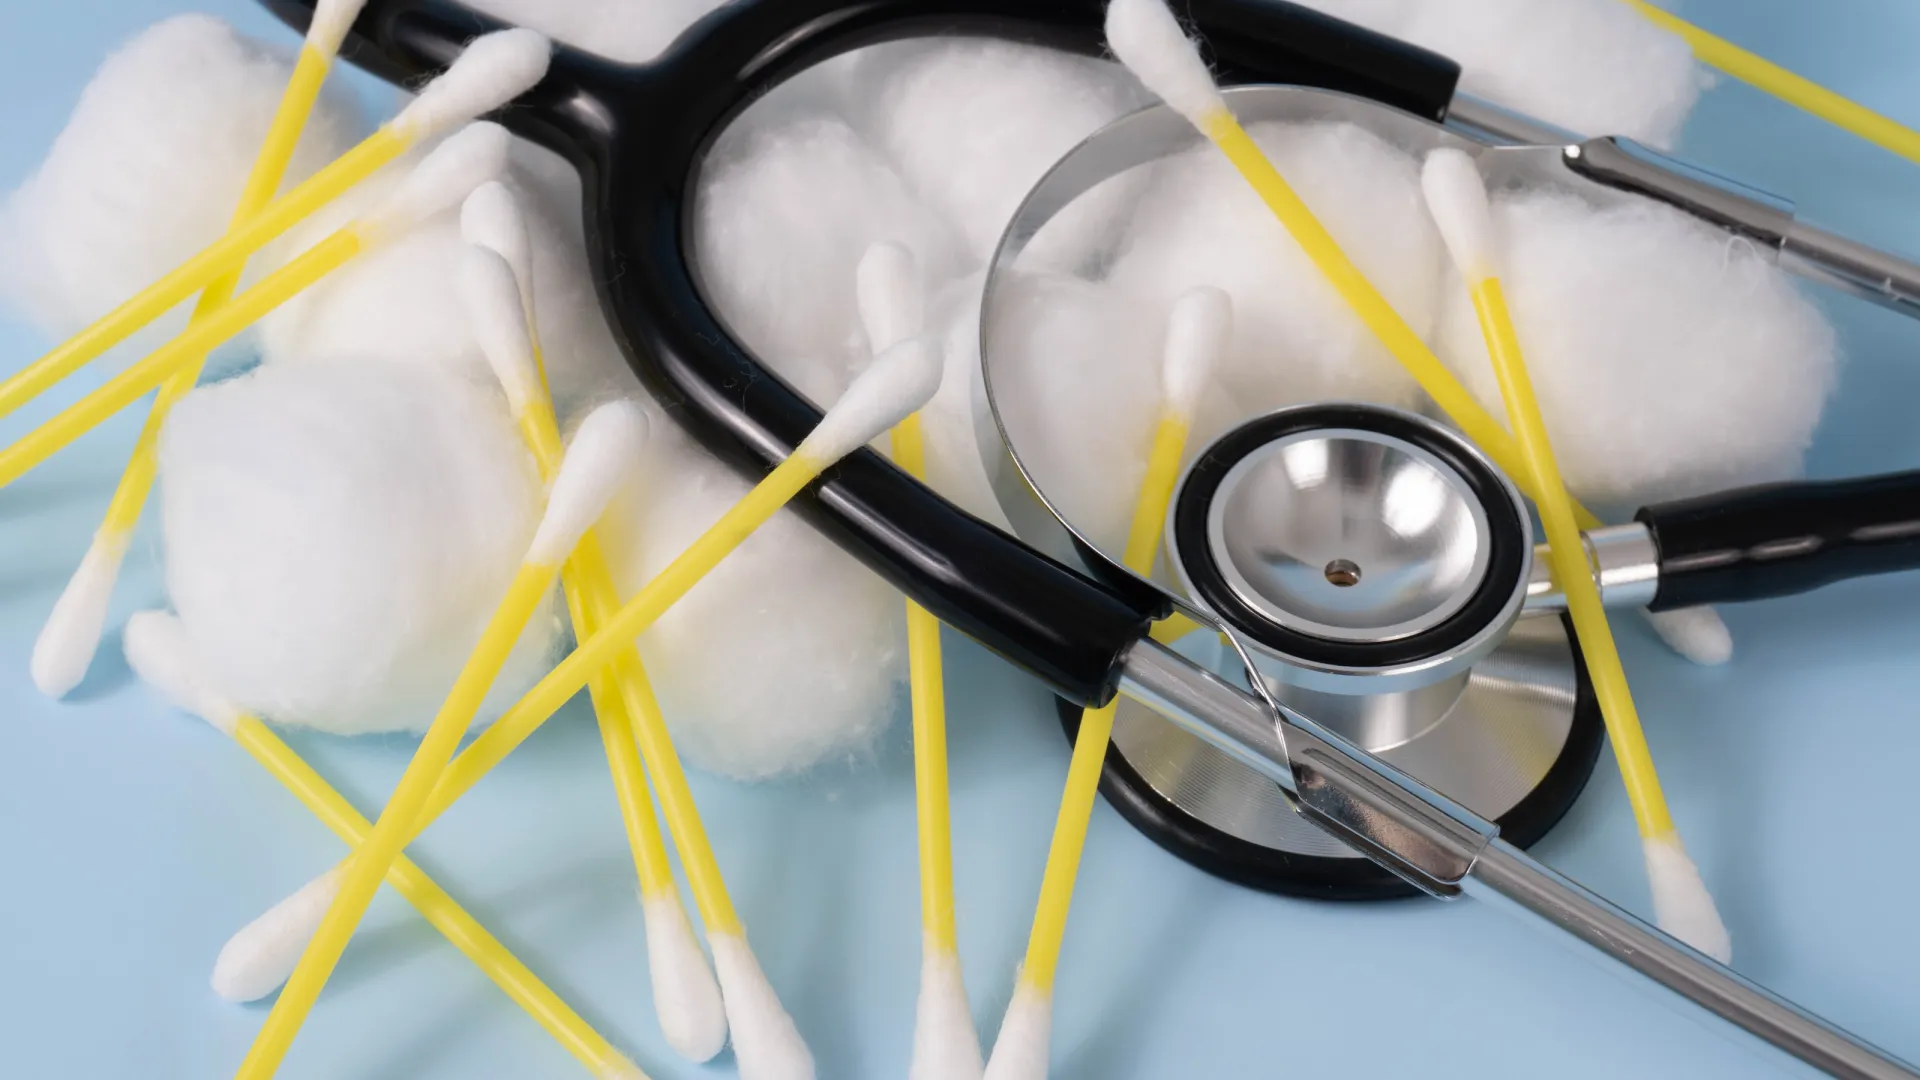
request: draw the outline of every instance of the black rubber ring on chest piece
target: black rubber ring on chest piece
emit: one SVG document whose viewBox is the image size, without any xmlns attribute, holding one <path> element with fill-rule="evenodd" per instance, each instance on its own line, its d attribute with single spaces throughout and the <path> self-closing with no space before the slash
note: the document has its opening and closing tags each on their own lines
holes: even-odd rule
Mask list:
<svg viewBox="0 0 1920 1080">
<path fill-rule="evenodd" d="M 1172 511 L 1172 526 L 1185 572 L 1200 602 L 1223 620 L 1267 649 L 1316 665 L 1341 668 L 1383 668 L 1413 663 L 1456 649 L 1484 631 L 1511 603 L 1531 555 L 1530 524 L 1523 520 L 1504 481 L 1490 467 L 1420 421 L 1394 412 L 1353 405 L 1327 405 L 1287 410 L 1248 423 L 1211 446 L 1193 464 Z M 1482 585 L 1459 611 L 1432 628 L 1393 641 L 1355 642 L 1333 640 L 1286 628 L 1243 601 L 1225 580 L 1207 540 L 1207 518 L 1220 484 L 1235 465 L 1261 448 L 1297 433 L 1345 428 L 1362 430 L 1398 439 L 1423 450 L 1456 472 L 1485 510 L 1488 522 L 1489 562 Z"/>
</svg>

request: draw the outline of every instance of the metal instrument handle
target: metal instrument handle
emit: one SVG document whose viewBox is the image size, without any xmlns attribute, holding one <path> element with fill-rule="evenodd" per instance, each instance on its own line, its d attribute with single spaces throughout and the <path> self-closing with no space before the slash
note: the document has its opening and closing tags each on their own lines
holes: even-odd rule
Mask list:
<svg viewBox="0 0 1920 1080">
<path fill-rule="evenodd" d="M 1284 713 L 1152 641 L 1142 641 L 1123 660 L 1120 690 L 1279 785 L 1309 817 L 1421 888 L 1437 896 L 1500 897 L 1563 930 L 1768 1043 L 1843 1080 L 1920 1080 L 1920 1071 L 1756 985 L 1611 904 L 1497 838 L 1497 827 L 1305 719 Z"/>
</svg>

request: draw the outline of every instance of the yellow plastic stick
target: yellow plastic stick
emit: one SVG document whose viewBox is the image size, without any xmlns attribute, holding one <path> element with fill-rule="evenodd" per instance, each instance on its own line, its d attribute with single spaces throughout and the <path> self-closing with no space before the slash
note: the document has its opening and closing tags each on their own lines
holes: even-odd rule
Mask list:
<svg viewBox="0 0 1920 1080">
<path fill-rule="evenodd" d="M 1043 995 L 1050 995 L 1085 842 L 1112 733 L 1118 701 L 1083 712 L 1056 821 L 1020 980 Z M 1136 501 L 1123 559 L 1127 568 L 1143 576 L 1151 574 L 1167 509 L 1178 477 L 1189 430 L 1187 418 L 1169 413 L 1158 422 L 1140 491 Z"/>
<path fill-rule="evenodd" d="M 339 230 L 229 303 L 188 326 L 187 330 L 19 440 L 0 452 L 0 487 L 10 483 L 171 376 L 201 361 L 209 352 L 355 256 L 365 241 L 349 227 Z"/>
<path fill-rule="evenodd" d="M 1920 133 L 1714 35 L 1645 0 L 1625 0 L 1651 22 L 1685 40 L 1699 60 L 1861 138 L 1905 158 L 1920 163 Z"/>
<path fill-rule="evenodd" d="M 130 367 L 0 453 L 0 485 L 8 484 L 163 381 L 189 366 L 276 307 L 352 258 L 362 248 L 359 237 L 342 229 L 228 304 L 193 323 L 180 335 Z"/>
<path fill-rule="evenodd" d="M 585 1067 L 597 1077 L 645 1080 L 645 1074 L 580 1016 L 410 860 L 401 855 L 386 875 L 387 882 Z M 374 826 L 273 732 L 254 716 L 241 716 L 236 723 L 233 736 L 244 749 L 350 847 L 364 844 Z"/>
<path fill-rule="evenodd" d="M 173 404 L 195 387 L 207 357 L 203 355 L 169 376 L 161 387 L 90 547 L 91 563 L 107 567 L 107 577 L 115 576 L 156 477 L 158 437 Z M 326 78 L 332 56 L 309 44 L 304 45 L 237 204 L 230 229 L 248 221 L 270 202 L 280 184 Z M 241 275 L 238 268 L 212 282 L 201 296 L 190 321 L 202 322 L 231 298 Z"/>
<path fill-rule="evenodd" d="M 635 737 L 632 718 L 619 691 L 616 675 L 611 669 L 601 672 L 588 684 L 643 899 L 653 899 L 676 889 Z M 550 482 L 561 462 L 563 447 L 551 401 L 546 390 L 544 362 L 537 339 L 530 342 L 542 389 L 518 405 L 517 419 L 524 439 L 535 458 L 544 479 Z M 613 588 L 593 530 L 588 530 L 562 570 L 562 587 L 577 636 L 586 638 L 596 629 L 595 612 L 588 599 L 594 583 Z M 593 559 L 582 559 L 591 543 Z M 423 813 L 420 829 L 432 819 Z"/>
<path fill-rule="evenodd" d="M 274 1075 L 387 872 L 414 831 L 413 826 L 493 682 L 528 622 L 553 585 L 559 566 L 531 560 L 523 563 L 468 659 L 370 834 L 351 857 L 336 895 L 235 1076 L 242 1080 L 263 1080 Z"/>
<path fill-rule="evenodd" d="M 1499 280 L 1490 274 L 1468 284 L 1499 383 L 1535 489 L 1545 497 L 1536 500 L 1551 554 L 1554 577 L 1566 592 L 1568 606 L 1639 830 L 1644 837 L 1657 838 L 1672 835 L 1674 828 L 1586 552 L 1585 545 L 1551 449 L 1542 414 L 1537 403 Z"/>
<path fill-rule="evenodd" d="M 906 608 L 916 792 L 922 919 L 927 948 L 944 957 L 958 955 L 953 876 L 949 786 L 940 621 L 932 614 L 909 598 Z M 892 431 L 891 444 L 895 462 L 916 479 L 925 479 L 925 448 L 920 419 L 917 413 L 901 421 Z"/>
<path fill-rule="evenodd" d="M 1540 492 L 1532 488 L 1516 440 L 1464 387 L 1361 272 L 1230 112 L 1219 110 L 1206 117 L 1201 131 L 1221 150 L 1364 324 L 1457 425 L 1510 477 L 1537 502 Z M 1576 503 L 1573 510 L 1584 528 L 1598 527 L 1600 520 Z"/>
<path fill-rule="evenodd" d="M 7 415 L 222 276 L 237 274 L 253 253 L 406 151 L 413 143 L 408 137 L 385 126 L 326 167 L 237 226 L 220 239 L 41 358 L 0 384 L 0 416 Z"/>
</svg>

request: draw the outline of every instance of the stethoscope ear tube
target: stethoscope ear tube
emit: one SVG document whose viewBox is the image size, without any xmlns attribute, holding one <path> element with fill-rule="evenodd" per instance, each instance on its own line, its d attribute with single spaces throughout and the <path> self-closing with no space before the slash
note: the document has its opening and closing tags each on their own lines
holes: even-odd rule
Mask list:
<svg viewBox="0 0 1920 1080">
<path fill-rule="evenodd" d="M 1646 507 L 1635 518 L 1648 530 L 1658 550 L 1659 584 L 1649 608 L 1656 611 L 1700 605 L 1749 601 L 1802 593 L 1845 579 L 1920 568 L 1920 472 L 1905 472 L 1843 481 L 1772 484 Z"/>
</svg>

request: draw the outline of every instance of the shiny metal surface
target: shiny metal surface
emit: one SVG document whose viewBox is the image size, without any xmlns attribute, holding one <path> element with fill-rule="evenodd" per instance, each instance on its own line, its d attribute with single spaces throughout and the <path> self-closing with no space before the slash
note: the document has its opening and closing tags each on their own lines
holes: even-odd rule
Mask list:
<svg viewBox="0 0 1920 1080">
<path fill-rule="evenodd" d="M 1522 619 L 1499 647 L 1469 673 L 1442 713 L 1426 722 L 1418 736 L 1384 746 L 1355 743 L 1489 820 L 1506 814 L 1537 786 L 1562 752 L 1572 728 L 1578 681 L 1571 651 L 1558 618 Z M 1257 770 L 1173 724 L 1152 709 L 1130 700 L 1121 702 L 1116 718 L 1113 742 L 1137 773 L 1158 793 L 1195 818 L 1233 837 L 1278 850 L 1331 858 L 1362 857 L 1293 811 L 1274 784 Z M 1276 695 L 1342 736 L 1349 734 L 1340 714 L 1323 711 L 1330 703 L 1269 685 Z M 1241 665 L 1230 653 L 1210 662 L 1217 671 L 1237 672 Z M 1456 684 L 1450 680 L 1433 688 L 1440 694 L 1451 693 Z M 1408 710 L 1424 720 L 1425 710 Z"/>
<path fill-rule="evenodd" d="M 1824 1072 L 1844 1080 L 1912 1080 L 1920 1070 L 1744 978 L 1637 919 L 1497 838 L 1477 859 L 1465 891 L 1476 898 L 1518 908 L 1578 938 L 1705 1009 Z"/>
<path fill-rule="evenodd" d="M 1261 700 L 1149 640 L 1134 648 L 1124 660 L 1123 691 L 1164 711 L 1172 722 L 1260 772 L 1274 785 L 1289 790 L 1302 812 L 1434 896 L 1470 895 L 1541 918 L 1751 1034 L 1843 1080 L 1920 1080 L 1913 1067 L 1752 983 L 1626 913 L 1500 840 L 1493 825 L 1382 761 L 1349 746 L 1303 717 L 1271 713 Z"/>
<path fill-rule="evenodd" d="M 1369 642 L 1403 639 L 1441 624 L 1464 607 L 1485 580 L 1490 548 L 1488 517 L 1464 479 L 1447 464 L 1413 444 L 1374 432 L 1352 428 L 1298 434 L 1272 442 L 1241 459 L 1220 482 L 1208 515 L 1207 534 L 1213 559 L 1239 600 L 1287 628 L 1333 640 Z"/>
<path fill-rule="evenodd" d="M 1646 525 L 1636 522 L 1592 530 L 1584 534 L 1586 551 L 1604 605 L 1611 608 L 1644 608 L 1653 601 L 1659 586 L 1659 549 Z M 1553 583 L 1548 550 L 1544 544 L 1536 547 L 1525 603 L 1526 612 L 1533 614 L 1564 611 L 1566 606 L 1565 594 Z"/>
<path fill-rule="evenodd" d="M 1122 661 L 1121 692 L 1161 711 L 1163 715 L 1276 782 L 1289 793 L 1298 812 L 1418 888 L 1438 897 L 1454 897 L 1477 855 L 1498 834 L 1495 826 L 1383 761 L 1356 748 L 1302 715 L 1272 706 L 1148 638 L 1138 643 Z"/>
</svg>

